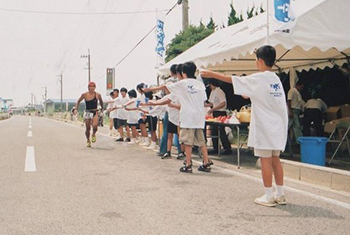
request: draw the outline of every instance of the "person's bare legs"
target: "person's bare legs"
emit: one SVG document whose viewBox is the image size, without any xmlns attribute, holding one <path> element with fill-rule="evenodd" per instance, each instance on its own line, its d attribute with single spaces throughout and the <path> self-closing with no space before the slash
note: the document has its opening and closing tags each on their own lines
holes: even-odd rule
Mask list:
<svg viewBox="0 0 350 235">
<path fill-rule="evenodd" d="M 113 123 L 114 125 L 113 120 L 112 118 L 109 118 L 109 126 L 110 134 L 112 134 L 113 128 Z"/>
<path fill-rule="evenodd" d="M 263 183 L 265 187 L 270 188 L 272 187 L 272 173 L 273 175 L 272 166 L 272 157 L 261 157 L 261 168 Z"/>
<path fill-rule="evenodd" d="M 209 160 L 207 146 L 205 145 L 201 147 L 201 149 L 203 157 L 203 161 L 204 165 L 208 164 L 209 162 Z"/>
<path fill-rule="evenodd" d="M 272 156 L 272 164 L 273 172 L 275 179 L 276 185 L 282 186 L 283 184 L 283 179 L 284 175 L 282 165 L 280 161 L 280 160 L 279 156 Z"/>
<path fill-rule="evenodd" d="M 151 131 L 151 141 L 153 142 L 157 142 L 157 136 L 155 131 Z"/>
<path fill-rule="evenodd" d="M 89 140 L 90 142 L 90 136 L 91 124 L 92 120 L 90 119 L 86 119 L 85 122 L 86 129 L 85 134 L 88 142 Z"/>
<path fill-rule="evenodd" d="M 185 145 L 186 161 L 186 166 L 187 166 L 191 165 L 191 161 L 192 147 L 191 145 Z"/>
<path fill-rule="evenodd" d="M 132 137 L 134 138 L 138 138 L 138 134 L 135 126 L 131 126 L 132 133 Z"/>
<path fill-rule="evenodd" d="M 141 123 L 140 126 L 142 137 L 146 137 L 144 138 L 148 137 L 148 136 L 145 124 L 143 123 Z"/>
<path fill-rule="evenodd" d="M 130 138 L 130 129 L 128 125 L 126 125 L 126 130 L 127 138 Z"/>
<path fill-rule="evenodd" d="M 171 150 L 173 139 L 173 133 L 168 133 L 167 146 L 167 151 L 170 152 L 171 152 Z"/>
<path fill-rule="evenodd" d="M 95 136 L 98 129 L 98 111 L 94 117 L 93 116 L 92 123 L 93 131 L 92 135 Z"/>
<path fill-rule="evenodd" d="M 123 138 L 124 137 L 123 132 L 123 125 L 122 125 L 118 127 L 118 131 L 120 135 L 120 138 Z"/>
</svg>

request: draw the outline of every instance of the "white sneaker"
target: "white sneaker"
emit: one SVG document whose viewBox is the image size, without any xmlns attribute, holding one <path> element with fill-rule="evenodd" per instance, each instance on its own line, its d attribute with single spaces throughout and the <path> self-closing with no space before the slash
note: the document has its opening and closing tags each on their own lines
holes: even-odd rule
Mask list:
<svg viewBox="0 0 350 235">
<path fill-rule="evenodd" d="M 151 144 L 147 147 L 145 148 L 149 150 L 154 150 L 156 147 L 156 142 L 151 142 Z"/>
<path fill-rule="evenodd" d="M 127 142 L 127 144 L 134 145 L 136 144 L 136 142 L 134 138 L 133 139 L 132 137 L 130 142 Z"/>
<path fill-rule="evenodd" d="M 140 143 L 140 146 L 145 147 L 147 147 L 151 144 L 148 142 L 142 142 L 144 143 Z"/>
<path fill-rule="evenodd" d="M 147 139 L 143 138 L 143 143 L 140 144 L 140 146 L 147 147 L 150 145 L 149 139 Z"/>
<path fill-rule="evenodd" d="M 260 197 L 255 199 L 254 201 L 256 204 L 265 206 L 270 207 L 274 207 L 276 205 L 275 202 L 274 198 L 275 197 L 267 198 L 265 194 L 264 195 Z"/>
<path fill-rule="evenodd" d="M 285 195 L 282 195 L 278 197 L 275 195 L 274 196 L 274 200 L 276 204 L 282 205 L 286 205 L 286 200 Z"/>
</svg>

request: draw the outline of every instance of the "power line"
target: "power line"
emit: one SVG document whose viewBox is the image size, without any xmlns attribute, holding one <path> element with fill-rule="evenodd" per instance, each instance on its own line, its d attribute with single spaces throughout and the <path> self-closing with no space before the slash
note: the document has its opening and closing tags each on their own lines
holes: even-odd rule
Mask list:
<svg viewBox="0 0 350 235">
<path fill-rule="evenodd" d="M 139 14 L 153 13 L 157 12 L 155 10 L 145 11 L 139 11 L 119 12 L 98 12 L 94 13 L 80 12 L 60 12 L 40 11 L 22 10 L 16 9 L 0 8 L 0 11 L 14 12 L 21 13 L 40 14 L 44 14 L 61 15 L 120 15 Z M 169 10 L 164 9 L 166 10 L 158 10 L 162 12 L 169 11 Z"/>
<path fill-rule="evenodd" d="M 154 31 L 157 26 L 156 24 L 155 26 L 138 42 L 121 60 L 120 60 L 117 64 L 113 66 L 115 68 L 125 60 L 139 45 Z M 167 16 L 179 3 L 179 1 L 169 10 L 168 11 L 166 14 Z"/>
</svg>

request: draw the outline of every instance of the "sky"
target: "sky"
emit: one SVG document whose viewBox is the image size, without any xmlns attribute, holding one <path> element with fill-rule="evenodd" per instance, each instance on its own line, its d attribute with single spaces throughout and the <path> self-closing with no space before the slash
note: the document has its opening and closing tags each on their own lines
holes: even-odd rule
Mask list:
<svg viewBox="0 0 350 235">
<path fill-rule="evenodd" d="M 96 91 L 106 97 L 106 68 L 115 68 L 116 74 L 115 78 L 116 88 L 125 87 L 132 90 L 141 82 L 151 85 L 157 83 L 156 62 L 156 38 L 154 33 L 150 34 L 123 62 L 116 66 L 121 59 L 153 28 L 156 23 L 157 16 L 174 6 L 177 0 L 130 0 L 126 1 L 118 0 L 30 0 L 22 0 L 10 1 L 0 0 L 0 55 L 0 97 L 14 100 L 14 106 L 23 106 L 31 102 L 31 93 L 36 99 L 36 103 L 40 105 L 44 100 L 45 87 L 47 87 L 47 99 L 60 99 L 60 74 L 63 78 L 63 99 L 78 99 L 83 92 L 87 91 L 88 75 L 86 58 L 80 57 L 87 54 L 89 48 L 91 56 L 91 80 L 97 83 Z M 209 22 L 211 16 L 218 25 L 226 24 L 230 9 L 229 5 L 232 1 L 236 10 L 245 14 L 248 7 L 262 5 L 267 0 L 189 0 L 189 16 L 190 24 L 199 25 L 200 20 L 205 24 Z M 165 46 L 182 28 L 182 6 L 176 6 L 165 19 Z M 99 14 L 115 12 L 120 14 Z"/>
</svg>

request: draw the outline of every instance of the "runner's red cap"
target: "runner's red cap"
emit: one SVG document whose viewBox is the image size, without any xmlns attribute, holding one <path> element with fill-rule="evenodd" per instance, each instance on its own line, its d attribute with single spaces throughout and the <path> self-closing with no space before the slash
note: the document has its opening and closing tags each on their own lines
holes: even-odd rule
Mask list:
<svg viewBox="0 0 350 235">
<path fill-rule="evenodd" d="M 89 82 L 88 87 L 92 86 L 96 87 L 96 84 L 93 82 Z"/>
</svg>

